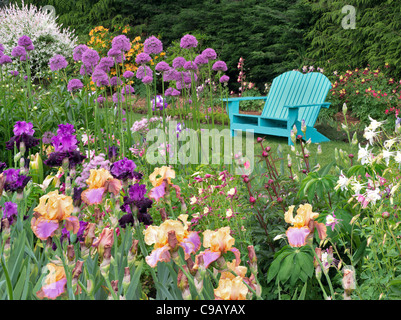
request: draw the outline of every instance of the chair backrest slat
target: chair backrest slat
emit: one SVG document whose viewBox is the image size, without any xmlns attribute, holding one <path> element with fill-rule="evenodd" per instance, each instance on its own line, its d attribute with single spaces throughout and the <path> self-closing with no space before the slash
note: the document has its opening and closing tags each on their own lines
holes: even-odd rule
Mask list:
<svg viewBox="0 0 401 320">
<path fill-rule="evenodd" d="M 262 114 L 263 117 L 286 119 L 288 116 L 288 109 L 283 107 L 285 105 L 303 105 L 319 103 L 323 103 L 331 86 L 330 80 L 320 72 L 314 72 L 303 74 L 298 71 L 288 71 L 275 78 L 272 83 Z M 299 108 L 298 121 L 305 120 L 306 125 L 313 126 L 318 116 L 320 109 L 319 105 L 315 107 Z"/>
</svg>

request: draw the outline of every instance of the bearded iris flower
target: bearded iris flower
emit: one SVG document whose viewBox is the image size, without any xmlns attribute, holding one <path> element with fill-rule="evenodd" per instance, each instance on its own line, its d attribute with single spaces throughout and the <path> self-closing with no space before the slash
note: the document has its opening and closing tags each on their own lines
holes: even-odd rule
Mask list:
<svg viewBox="0 0 401 320">
<path fill-rule="evenodd" d="M 307 244 L 308 240 L 313 238 L 313 234 L 315 227 L 318 231 L 319 237 L 322 240 L 326 238 L 326 227 L 323 223 L 319 223 L 314 220 L 320 215 L 318 213 L 312 212 L 312 206 L 309 204 L 299 205 L 296 216 L 294 218 L 293 215 L 294 205 L 290 206 L 288 211 L 284 215 L 286 222 L 293 226 L 287 229 L 286 233 L 290 246 L 295 247 L 301 247 Z"/>
<path fill-rule="evenodd" d="M 115 195 L 118 195 L 122 187 L 120 180 L 113 178 L 109 171 L 103 168 L 98 169 L 90 169 L 90 175 L 86 182 L 89 188 L 83 191 L 81 195 L 81 198 L 86 204 L 91 205 L 98 204 L 102 203 L 105 192 L 111 192 Z"/>
<path fill-rule="evenodd" d="M 80 227 L 78 218 L 75 216 L 71 216 L 74 209 L 73 204 L 73 199 L 69 196 L 58 193 L 58 189 L 40 197 L 38 206 L 34 208 L 34 216 L 31 221 L 31 227 L 35 235 L 41 240 L 45 240 L 49 237 L 53 236 L 55 231 L 60 228 L 60 225 L 64 220 L 66 229 L 76 234 Z"/>
<path fill-rule="evenodd" d="M 162 168 L 155 168 L 154 172 L 150 175 L 149 174 L 149 179 L 152 184 L 155 187 L 150 190 L 149 197 L 154 199 L 157 201 L 165 196 L 167 189 L 171 184 L 172 186 L 171 179 L 175 179 L 175 171 L 169 167 L 165 166 L 160 167 Z"/>
<path fill-rule="evenodd" d="M 149 245 L 154 245 L 154 248 L 150 255 L 145 258 L 146 262 L 154 269 L 159 261 L 163 261 L 167 262 L 170 261 L 171 257 L 170 251 L 175 248 L 171 248 L 168 241 L 168 235 L 169 231 L 174 231 L 177 241 L 177 245 L 184 249 L 185 259 L 189 258 L 191 254 L 199 250 L 201 244 L 198 232 L 188 230 L 189 222 L 187 221 L 188 215 L 181 214 L 178 218 L 180 220 L 166 220 L 159 226 L 149 226 L 144 231 L 145 243 Z"/>
<path fill-rule="evenodd" d="M 38 298 L 42 299 L 46 297 L 46 298 L 54 300 L 59 296 L 65 292 L 67 281 L 65 271 L 63 266 L 60 266 L 53 263 L 47 263 L 46 267 L 49 273 L 44 279 L 44 284 L 40 290 L 36 293 Z"/>
<path fill-rule="evenodd" d="M 220 258 L 224 254 L 230 251 L 234 253 L 237 261 L 240 261 L 240 253 L 237 248 L 233 247 L 235 240 L 230 234 L 230 227 L 223 227 L 215 231 L 207 230 L 203 232 L 203 247 L 208 248 L 197 255 L 203 257 L 203 264 L 206 269 L 212 262 L 213 262 Z M 195 264 L 194 268 L 199 268 L 198 264 Z"/>
</svg>

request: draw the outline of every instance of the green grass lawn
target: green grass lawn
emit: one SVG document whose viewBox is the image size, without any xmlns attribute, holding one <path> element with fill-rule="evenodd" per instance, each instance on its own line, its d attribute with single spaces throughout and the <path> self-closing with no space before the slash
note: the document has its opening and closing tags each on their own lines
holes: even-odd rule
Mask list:
<svg viewBox="0 0 401 320">
<path fill-rule="evenodd" d="M 311 152 L 310 162 L 312 167 L 319 163 L 321 167 L 333 161 L 335 157 L 335 149 L 341 149 L 349 153 L 353 152 L 349 144 L 341 141 L 330 141 L 319 144 L 321 145 L 322 153 L 318 155 L 316 154 L 318 146 L 318 144 L 311 143 L 307 148 Z M 265 147 L 270 146 L 273 153 L 273 158 L 278 158 L 279 156 L 277 151 L 279 146 L 281 146 L 282 152 L 282 156 L 284 160 L 284 165 L 287 166 L 287 154 L 290 154 L 293 161 L 295 160 L 295 155 L 288 143 L 287 138 L 271 136 L 266 136 L 255 134 L 254 155 L 261 155 L 261 148 L 260 144 L 255 142 L 258 136 L 264 138 L 263 146 Z M 133 113 L 133 121 L 141 120 L 147 114 Z M 216 130 L 230 129 L 229 124 L 225 124 L 224 126 L 220 125 L 215 125 Z M 212 129 L 212 124 L 202 124 L 202 128 L 207 129 Z M 243 149 L 245 153 L 245 143 L 243 143 Z M 243 139 L 245 139 L 245 134 L 243 134 Z"/>
</svg>

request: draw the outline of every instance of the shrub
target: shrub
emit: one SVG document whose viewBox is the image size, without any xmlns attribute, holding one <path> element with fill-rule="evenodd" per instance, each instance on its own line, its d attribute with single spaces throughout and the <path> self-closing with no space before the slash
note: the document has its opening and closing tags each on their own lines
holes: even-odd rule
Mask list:
<svg viewBox="0 0 401 320">
<path fill-rule="evenodd" d="M 10 53 L 13 47 L 15 47 L 19 38 L 23 35 L 29 36 L 33 42 L 35 47 L 31 54 L 32 75 L 38 77 L 39 74 L 48 70 L 49 59 L 58 54 L 62 54 L 66 57 L 72 56 L 72 51 L 76 41 L 74 33 L 67 28 L 63 30 L 56 22 L 56 18 L 51 13 L 33 5 L 28 6 L 23 3 L 21 7 L 12 3 L 8 6 L 0 9 L 0 43 L 4 44 L 5 53 Z"/>
</svg>

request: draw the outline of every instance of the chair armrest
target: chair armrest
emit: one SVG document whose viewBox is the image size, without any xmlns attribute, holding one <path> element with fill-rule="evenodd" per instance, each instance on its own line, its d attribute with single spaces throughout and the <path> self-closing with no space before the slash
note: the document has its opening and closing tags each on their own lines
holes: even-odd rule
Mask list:
<svg viewBox="0 0 401 320">
<path fill-rule="evenodd" d="M 289 108 L 295 108 L 310 107 L 319 106 L 327 108 L 332 104 L 328 102 L 325 102 L 323 103 L 308 104 L 302 105 L 293 105 L 291 106 L 285 105 L 282 107 Z"/>
<path fill-rule="evenodd" d="M 228 98 L 224 98 L 220 100 L 230 102 L 234 101 L 238 101 L 255 100 L 263 100 L 267 99 L 267 96 L 255 97 L 251 97 L 252 96 L 248 97 L 240 97 Z"/>
</svg>

